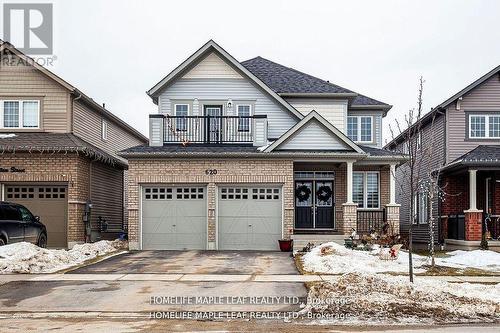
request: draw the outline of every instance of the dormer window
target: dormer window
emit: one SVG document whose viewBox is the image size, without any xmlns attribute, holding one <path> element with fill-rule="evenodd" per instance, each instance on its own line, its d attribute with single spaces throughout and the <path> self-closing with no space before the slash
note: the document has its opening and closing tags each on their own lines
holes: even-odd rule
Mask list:
<svg viewBox="0 0 500 333">
<path fill-rule="evenodd" d="M 347 116 L 347 136 L 353 141 L 359 143 L 369 143 L 373 142 L 373 120 L 373 116 Z"/>
<path fill-rule="evenodd" d="M 40 105 L 38 100 L 4 100 L 0 102 L 0 128 L 19 129 L 35 129 L 39 128 L 40 116 Z"/>
</svg>

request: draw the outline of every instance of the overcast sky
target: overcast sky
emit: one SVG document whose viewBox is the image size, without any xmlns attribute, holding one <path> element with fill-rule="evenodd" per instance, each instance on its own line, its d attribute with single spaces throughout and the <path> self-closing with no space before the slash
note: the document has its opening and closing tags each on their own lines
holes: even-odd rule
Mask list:
<svg viewBox="0 0 500 333">
<path fill-rule="evenodd" d="M 156 112 L 156 108 L 145 92 L 207 41 L 213 39 L 240 61 L 259 55 L 284 65 L 289 66 L 390 104 L 394 106 L 385 119 L 386 126 L 415 106 L 419 75 L 425 78 L 424 104 L 427 111 L 500 63 L 500 1 L 440 1 L 436 0 L 428 1 L 289 1 L 258 0 L 244 1 L 186 1 L 64 0 L 54 2 L 54 50 L 57 60 L 51 70 L 101 103 L 105 102 L 107 108 L 147 135 L 148 114 Z M 385 125 L 384 142 L 391 137 Z M 38 2 L 30 0 L 9 2 Z"/>
</svg>

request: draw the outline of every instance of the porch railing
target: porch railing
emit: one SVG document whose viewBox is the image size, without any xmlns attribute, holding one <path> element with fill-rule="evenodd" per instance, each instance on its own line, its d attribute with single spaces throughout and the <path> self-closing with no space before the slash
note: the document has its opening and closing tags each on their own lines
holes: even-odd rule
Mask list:
<svg viewBox="0 0 500 333">
<path fill-rule="evenodd" d="M 266 115 L 242 116 L 173 116 L 165 115 L 163 118 L 163 130 L 164 128 L 163 139 L 164 143 L 180 143 L 184 142 L 197 143 L 213 143 L 217 144 L 228 143 L 252 143 L 254 139 L 255 119 L 260 118 L 266 118 Z"/>
<path fill-rule="evenodd" d="M 484 213 L 484 217 L 487 224 L 483 223 L 483 226 L 483 231 L 487 231 L 484 229 L 486 226 L 489 233 L 492 240 L 500 240 L 500 215 L 490 215 L 488 220 L 486 213 L 485 215 Z"/>
<path fill-rule="evenodd" d="M 452 215 L 448 215 L 447 218 L 447 238 L 450 239 L 464 240 L 465 238 L 465 215 L 463 214 L 454 214 Z"/>
<path fill-rule="evenodd" d="M 380 210 L 357 210 L 357 234 L 368 234 L 374 231 L 380 233 L 386 221 L 386 213 L 385 208 Z"/>
</svg>

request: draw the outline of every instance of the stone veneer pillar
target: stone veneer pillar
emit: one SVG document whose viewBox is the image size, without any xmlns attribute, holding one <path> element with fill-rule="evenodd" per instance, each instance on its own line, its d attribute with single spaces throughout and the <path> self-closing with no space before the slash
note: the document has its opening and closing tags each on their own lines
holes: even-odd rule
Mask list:
<svg viewBox="0 0 500 333">
<path fill-rule="evenodd" d="M 343 231 L 344 235 L 349 235 L 352 233 L 352 229 L 357 229 L 357 204 L 355 203 L 344 203 L 343 205 L 342 203 L 343 211 Z"/>
<path fill-rule="evenodd" d="M 391 227 L 391 233 L 394 234 L 399 234 L 400 230 L 400 206 L 402 205 L 396 204 L 387 204 L 386 207 L 386 219 L 389 224 Z"/>
</svg>

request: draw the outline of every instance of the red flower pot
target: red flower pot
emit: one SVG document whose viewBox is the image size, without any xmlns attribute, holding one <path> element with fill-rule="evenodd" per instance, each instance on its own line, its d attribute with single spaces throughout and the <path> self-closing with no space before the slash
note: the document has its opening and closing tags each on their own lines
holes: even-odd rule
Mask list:
<svg viewBox="0 0 500 333">
<path fill-rule="evenodd" d="M 293 247 L 293 240 L 279 240 L 279 246 L 281 251 L 284 252 L 291 252 Z"/>
</svg>

